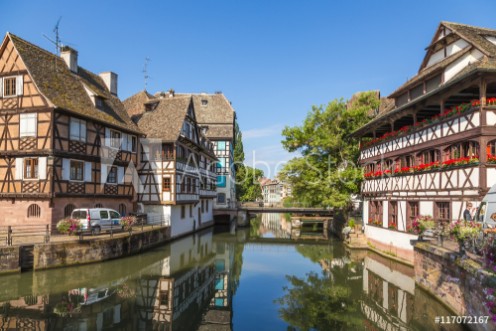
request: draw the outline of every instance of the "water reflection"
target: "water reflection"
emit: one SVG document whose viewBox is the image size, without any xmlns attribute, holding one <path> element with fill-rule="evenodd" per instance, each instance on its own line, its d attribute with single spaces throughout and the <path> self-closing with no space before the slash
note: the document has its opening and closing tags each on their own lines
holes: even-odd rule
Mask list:
<svg viewBox="0 0 496 331">
<path fill-rule="evenodd" d="M 169 245 L 133 257 L 85 266 L 0 277 L 0 330 L 168 330 L 193 330 L 210 331 L 267 329 L 272 330 L 352 330 L 357 329 L 378 330 L 435 330 L 434 316 L 452 315 L 445 307 L 415 286 L 413 269 L 378 255 L 363 251 L 347 251 L 341 243 L 320 235 L 321 229 L 311 229 L 311 241 L 296 235 L 290 218 L 284 215 L 266 214 L 253 219 L 251 228 L 220 231 L 212 229 L 175 241 Z M 456 330 L 457 325 L 450 325 L 450 330 Z"/>
</svg>

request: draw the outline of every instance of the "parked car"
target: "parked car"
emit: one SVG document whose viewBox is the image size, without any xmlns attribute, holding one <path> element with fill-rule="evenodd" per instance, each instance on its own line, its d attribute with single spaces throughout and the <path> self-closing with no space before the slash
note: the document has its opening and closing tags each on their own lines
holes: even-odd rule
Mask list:
<svg viewBox="0 0 496 331">
<path fill-rule="evenodd" d="M 93 234 L 97 235 L 102 231 L 117 230 L 122 228 L 120 224 L 121 215 L 116 211 L 112 209 L 104 208 L 83 208 L 72 210 L 71 218 L 79 220 L 81 227 L 82 232 L 89 231 Z"/>
</svg>

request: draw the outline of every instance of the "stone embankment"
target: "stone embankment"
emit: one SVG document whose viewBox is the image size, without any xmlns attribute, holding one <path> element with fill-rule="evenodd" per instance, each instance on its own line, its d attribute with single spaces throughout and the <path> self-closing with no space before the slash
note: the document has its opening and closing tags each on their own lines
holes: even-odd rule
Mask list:
<svg viewBox="0 0 496 331">
<path fill-rule="evenodd" d="M 12 273 L 21 271 L 21 269 L 28 269 L 39 270 L 70 266 L 100 262 L 136 254 L 160 245 L 165 243 L 171 240 L 170 226 L 150 229 L 130 234 L 124 233 L 111 237 L 89 237 L 82 240 L 56 241 L 31 245 L 24 245 L 4 247 L 0 247 L 0 273 Z"/>
</svg>

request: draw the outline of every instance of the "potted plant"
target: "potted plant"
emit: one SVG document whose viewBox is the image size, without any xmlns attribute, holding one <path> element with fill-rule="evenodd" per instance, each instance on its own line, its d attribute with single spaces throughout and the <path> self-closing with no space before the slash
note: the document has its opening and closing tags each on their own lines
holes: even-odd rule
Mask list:
<svg viewBox="0 0 496 331">
<path fill-rule="evenodd" d="M 418 240 L 423 240 L 423 236 L 425 232 L 425 231 L 433 229 L 435 227 L 435 223 L 433 219 L 430 215 L 419 215 L 419 216 L 415 218 L 409 231 L 409 232 L 419 235 Z"/>
<path fill-rule="evenodd" d="M 456 239 L 459 245 L 459 254 L 463 256 L 465 253 L 465 244 L 469 241 L 474 239 L 478 234 L 481 230 L 481 224 L 477 223 L 473 221 L 467 221 L 459 220 L 455 222 L 450 224 L 449 233 L 454 239 Z"/>
<path fill-rule="evenodd" d="M 57 223 L 56 227 L 59 232 L 59 233 L 71 235 L 80 232 L 81 228 L 81 224 L 80 224 L 79 220 L 74 219 L 70 218 L 66 218 L 61 220 Z"/>
<path fill-rule="evenodd" d="M 120 225 L 121 225 L 123 230 L 126 231 L 128 231 L 131 235 L 132 229 L 132 228 L 136 223 L 136 217 L 134 216 L 125 216 L 120 219 Z"/>
</svg>

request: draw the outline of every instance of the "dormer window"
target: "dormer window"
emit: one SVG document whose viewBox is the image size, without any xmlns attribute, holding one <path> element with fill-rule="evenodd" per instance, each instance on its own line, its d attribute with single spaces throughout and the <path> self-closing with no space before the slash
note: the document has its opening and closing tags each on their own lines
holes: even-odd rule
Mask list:
<svg viewBox="0 0 496 331">
<path fill-rule="evenodd" d="M 104 99 L 98 96 L 93 97 L 95 98 L 95 104 L 96 108 L 101 109 L 103 109 L 103 104 L 104 106 L 103 100 Z"/>
<path fill-rule="evenodd" d="M 207 106 L 208 104 L 208 100 L 204 99 L 202 99 L 201 102 L 202 106 Z"/>
</svg>

